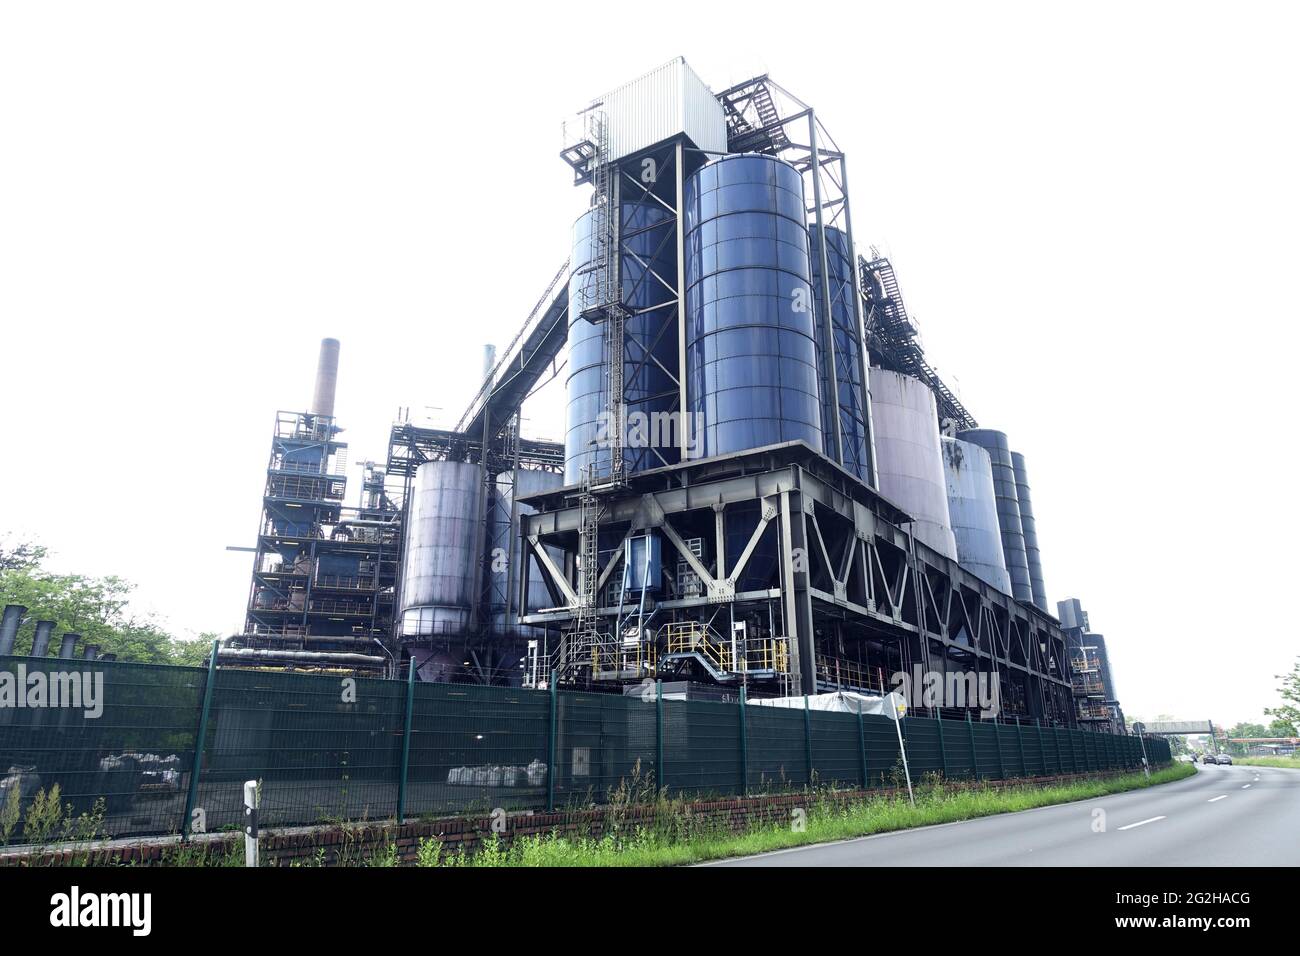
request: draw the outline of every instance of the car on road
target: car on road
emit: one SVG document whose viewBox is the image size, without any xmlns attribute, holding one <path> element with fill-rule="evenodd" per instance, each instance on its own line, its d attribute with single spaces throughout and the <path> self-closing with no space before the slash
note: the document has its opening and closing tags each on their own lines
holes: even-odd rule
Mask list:
<svg viewBox="0 0 1300 956">
<path fill-rule="evenodd" d="M 1220 765 L 1232 765 L 1233 762 L 1231 756 L 1225 753 L 1226 754 L 1220 754 L 1215 757 L 1215 762 Z"/>
</svg>

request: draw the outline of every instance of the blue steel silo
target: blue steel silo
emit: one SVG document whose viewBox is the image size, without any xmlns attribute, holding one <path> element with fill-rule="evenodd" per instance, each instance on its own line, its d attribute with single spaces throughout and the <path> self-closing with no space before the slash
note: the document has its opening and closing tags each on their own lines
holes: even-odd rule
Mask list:
<svg viewBox="0 0 1300 956">
<path fill-rule="evenodd" d="M 809 230 L 812 285 L 816 301 L 815 338 L 817 344 L 822 428 L 826 454 L 865 483 L 872 484 L 868 409 L 862 380 L 863 368 L 855 300 L 854 259 L 847 234 L 836 228 L 826 226 L 826 271 L 830 295 L 829 316 L 834 349 L 827 348 L 826 306 L 823 301 L 822 256 L 816 224 L 811 224 Z M 835 417 L 841 430 L 842 456 L 835 449 Z M 836 383 L 835 395 L 830 386 L 830 363 L 833 358 Z"/>
<path fill-rule="evenodd" d="M 677 385 L 666 369 L 675 369 L 678 361 L 675 308 L 677 265 L 676 246 L 671 237 L 676 226 L 670 208 L 642 203 L 624 203 L 620 208 L 622 303 L 628 311 L 624 337 L 624 404 L 629 430 L 639 413 L 648 417 L 671 412 L 678 394 Z M 597 281 L 597 272 L 584 270 L 595 259 L 594 209 L 575 222 L 570 271 L 568 345 L 569 374 L 566 385 L 565 484 L 578 483 L 583 466 L 593 465 L 595 477 L 609 476 L 611 449 L 607 435 L 609 403 L 608 388 L 609 356 L 605 326 L 581 317 L 587 297 L 584 287 Z M 623 448 L 626 474 L 677 462 L 676 448 L 631 440 Z"/>
<path fill-rule="evenodd" d="M 1042 610 L 1049 611 L 1043 575 L 1040 550 L 1038 542 L 1025 460 L 1024 455 L 1013 451 L 1011 454 L 1017 491 L 1018 504 L 1025 544 L 1033 603 Z"/>
<path fill-rule="evenodd" d="M 990 456 L 984 448 L 976 444 L 943 436 L 941 440 L 949 515 L 960 565 L 1004 593 L 1010 594 L 1013 590 L 1004 559 Z"/>
<path fill-rule="evenodd" d="M 699 169 L 684 183 L 687 410 L 703 425 L 694 457 L 714 456 L 800 439 L 819 452 L 823 449 L 811 281 L 802 176 L 792 165 L 768 155 L 746 154 L 724 157 Z"/>
<path fill-rule="evenodd" d="M 990 456 L 1005 563 L 1011 582 L 1013 598 L 1031 604 L 1033 599 L 1023 528 L 1020 515 L 1014 466 L 1006 433 L 989 429 L 971 429 L 959 432 L 957 438 L 983 447 Z"/>
</svg>

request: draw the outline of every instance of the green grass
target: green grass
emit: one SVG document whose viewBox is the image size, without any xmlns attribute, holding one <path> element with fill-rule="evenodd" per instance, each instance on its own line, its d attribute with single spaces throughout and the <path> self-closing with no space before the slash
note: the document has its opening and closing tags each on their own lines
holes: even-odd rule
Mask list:
<svg viewBox="0 0 1300 956">
<path fill-rule="evenodd" d="M 1300 757 L 1232 757 L 1235 764 L 1254 766 L 1272 767 L 1292 769 L 1300 769 Z"/>
<path fill-rule="evenodd" d="M 904 796 L 874 797 L 853 803 L 833 803 L 823 795 L 810 794 L 801 830 L 790 824 L 767 826 L 739 834 L 715 827 L 694 825 L 679 813 L 662 813 L 654 826 L 613 832 L 600 839 L 570 839 L 552 835 L 521 838 L 508 847 L 492 835 L 475 855 L 441 853 L 434 838 L 421 845 L 419 866 L 662 866 L 682 865 L 979 817 L 1092 798 L 1186 778 L 1197 772 L 1191 764 L 1177 764 L 1153 773 L 1149 782 L 1141 772 L 1109 779 L 1040 787 L 1030 784 L 1002 790 L 987 788 L 950 791 L 933 779 L 918 788 L 915 808 Z"/>
</svg>

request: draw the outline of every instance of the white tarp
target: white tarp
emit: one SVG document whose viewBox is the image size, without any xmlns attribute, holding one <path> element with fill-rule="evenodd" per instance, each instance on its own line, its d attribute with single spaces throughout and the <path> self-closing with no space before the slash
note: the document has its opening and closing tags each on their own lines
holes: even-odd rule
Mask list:
<svg viewBox="0 0 1300 956">
<path fill-rule="evenodd" d="M 901 718 L 906 715 L 907 706 L 902 696 L 894 691 L 882 697 L 842 691 L 833 693 L 795 697 L 747 700 L 745 704 L 752 705 L 838 712 L 856 713 L 885 716 L 894 722 L 905 773 L 910 801 L 914 804 L 914 798 L 904 739 L 901 732 Z"/>
<path fill-rule="evenodd" d="M 747 700 L 747 705 L 782 707 L 796 709 L 807 709 L 811 710 L 886 716 L 891 718 L 905 716 L 907 707 L 900 695 L 892 693 L 883 697 L 867 695 L 854 692 L 841 691 L 832 693 L 795 697 Z"/>
</svg>

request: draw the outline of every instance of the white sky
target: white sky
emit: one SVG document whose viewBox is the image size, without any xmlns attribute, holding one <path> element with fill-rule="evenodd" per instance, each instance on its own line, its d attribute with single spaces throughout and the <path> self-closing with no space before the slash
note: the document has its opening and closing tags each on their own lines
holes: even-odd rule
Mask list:
<svg viewBox="0 0 1300 956">
<path fill-rule="evenodd" d="M 857 238 L 891 254 L 930 355 L 983 425 L 1004 429 L 1028 458 L 1050 598 L 1079 597 L 1109 641 L 1121 698 L 1129 714 L 1259 720 L 1300 643 L 1279 606 L 1292 591 L 1297 526 L 1287 474 L 1296 459 L 1278 427 L 1295 382 L 1297 222 L 1300 218 L 1296 27 L 1283 5 L 1077 3 L 1071 12 L 1036 4 L 853 4 L 659 3 L 607 5 L 602 35 L 570 4 L 90 3 L 4 4 L 0 15 L 0 527 L 34 535 L 54 550 L 59 569 L 126 576 L 179 634 L 239 627 L 251 559 L 223 548 L 253 543 L 274 411 L 308 404 L 318 338 L 342 339 L 339 414 L 355 461 L 384 458 L 388 425 L 400 405 L 450 426 L 470 399 L 486 340 L 506 344 L 567 252 L 569 225 L 585 201 L 558 157 L 561 119 L 597 94 L 680 53 L 715 90 L 765 71 L 815 107 L 849 156 Z M 526 410 L 531 435 L 562 436 L 555 396 Z"/>
</svg>

